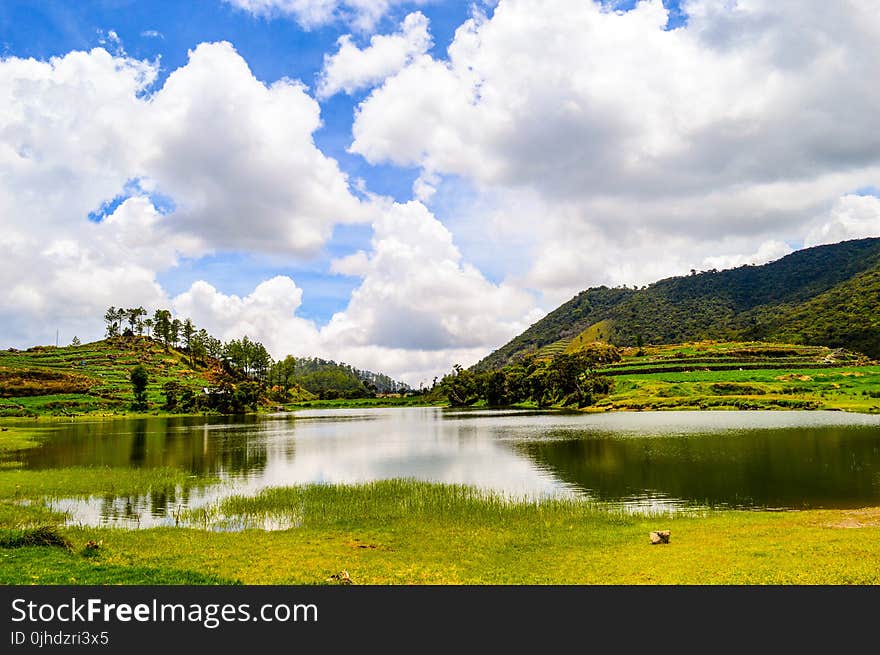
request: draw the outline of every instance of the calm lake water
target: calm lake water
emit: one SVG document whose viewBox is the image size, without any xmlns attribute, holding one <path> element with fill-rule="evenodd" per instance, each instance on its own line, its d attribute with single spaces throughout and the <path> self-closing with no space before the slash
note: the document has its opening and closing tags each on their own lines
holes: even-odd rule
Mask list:
<svg viewBox="0 0 880 655">
<path fill-rule="evenodd" d="M 255 417 L 154 418 L 62 424 L 40 447 L 24 453 L 25 468 L 47 469 L 71 466 L 177 467 L 197 476 L 218 476 L 222 483 L 186 492 L 170 489 L 144 497 L 124 498 L 111 497 L 57 501 L 54 506 L 71 512 L 73 523 L 141 526 L 172 524 L 177 507 L 197 508 L 211 505 L 229 494 L 255 494 L 265 487 L 307 483 L 348 483 L 400 477 L 472 485 L 518 497 L 579 496 L 635 510 L 652 512 L 702 507 L 773 509 L 840 507 L 846 508 L 880 504 L 880 417 L 832 412 L 653 412 L 592 415 L 520 411 L 458 411 L 434 408 L 302 411 L 292 414 Z"/>
</svg>

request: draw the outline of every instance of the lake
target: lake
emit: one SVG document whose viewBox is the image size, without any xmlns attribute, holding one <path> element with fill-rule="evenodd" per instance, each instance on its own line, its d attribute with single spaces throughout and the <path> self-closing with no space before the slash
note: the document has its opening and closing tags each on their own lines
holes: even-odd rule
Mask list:
<svg viewBox="0 0 880 655">
<path fill-rule="evenodd" d="M 880 417 L 836 412 L 660 412 L 589 414 L 502 410 L 458 410 L 435 408 L 392 408 L 388 409 L 320 410 L 263 416 L 118 419 L 57 425 L 41 446 L 17 455 L 27 469 L 47 469 L 71 466 L 178 467 L 195 476 L 218 476 L 220 483 L 183 492 L 174 488 L 137 498 L 60 499 L 53 506 L 71 512 L 71 523 L 141 527 L 173 524 L 175 510 L 208 506 L 231 494 L 255 494 L 265 487 L 309 483 L 350 483 L 399 477 L 471 485 L 517 497 L 578 496 L 634 511 L 658 512 L 710 507 L 764 509 L 848 508 L 880 504 Z"/>
</svg>

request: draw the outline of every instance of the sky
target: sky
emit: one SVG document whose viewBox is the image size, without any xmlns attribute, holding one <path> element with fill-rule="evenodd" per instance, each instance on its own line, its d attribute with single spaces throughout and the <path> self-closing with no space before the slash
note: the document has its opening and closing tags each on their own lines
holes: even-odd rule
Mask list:
<svg viewBox="0 0 880 655">
<path fill-rule="evenodd" d="M 880 57 L 880 16 L 871 0 L 663 0 L 198 0 L 2 1 L 0 13 L 0 348 L 101 338 L 107 306 L 167 307 L 225 340 L 246 335 L 263 342 L 274 357 L 320 355 L 422 384 L 460 364 L 469 366 L 586 287 L 644 284 L 672 275 L 771 261 L 803 247 L 880 234 Z"/>
</svg>

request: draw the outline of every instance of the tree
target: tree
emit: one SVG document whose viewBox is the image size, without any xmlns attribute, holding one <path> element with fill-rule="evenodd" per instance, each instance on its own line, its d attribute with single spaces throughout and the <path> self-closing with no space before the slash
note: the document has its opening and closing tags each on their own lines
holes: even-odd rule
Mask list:
<svg viewBox="0 0 880 655">
<path fill-rule="evenodd" d="M 154 322 L 152 318 L 146 318 L 143 322 L 144 327 L 147 333 L 147 337 L 152 337 L 152 330 Z"/>
<path fill-rule="evenodd" d="M 168 381 L 163 386 L 163 390 L 166 399 L 164 409 L 171 411 L 175 410 L 177 407 L 180 394 L 182 387 L 177 381 Z"/>
<path fill-rule="evenodd" d="M 154 333 L 163 343 L 166 349 L 168 348 L 171 338 L 171 313 L 167 310 L 159 309 L 154 312 L 153 323 Z"/>
<path fill-rule="evenodd" d="M 487 403 L 492 406 L 499 406 L 509 404 L 510 400 L 507 391 L 506 376 L 503 371 L 486 372 L 485 395 Z"/>
<path fill-rule="evenodd" d="M 131 370 L 130 375 L 130 381 L 132 385 L 135 401 L 133 405 L 135 409 L 146 409 L 147 405 L 147 386 L 149 381 L 148 372 L 142 365 L 138 365 Z"/>
<path fill-rule="evenodd" d="M 74 336 L 71 342 L 71 346 L 79 346 L 82 344 L 77 336 Z"/>
<path fill-rule="evenodd" d="M 282 360 L 274 363 L 269 370 L 268 380 L 269 386 L 280 386 L 285 394 L 293 386 L 296 373 L 296 359 L 292 356 L 288 355 Z"/>
<path fill-rule="evenodd" d="M 210 335 L 204 330 L 200 330 L 200 337 L 204 344 L 207 355 L 212 358 L 219 359 L 224 355 L 224 346 L 220 340 Z"/>
<path fill-rule="evenodd" d="M 169 329 L 169 335 L 170 343 L 176 348 L 179 343 L 180 333 L 182 325 L 180 320 L 175 318 L 171 323 Z"/>
<path fill-rule="evenodd" d="M 193 336 L 196 332 L 195 328 L 192 322 L 189 318 L 186 318 L 181 327 L 183 341 L 187 352 L 191 352 L 192 340 Z"/>
<path fill-rule="evenodd" d="M 105 313 L 104 318 L 106 325 L 106 335 L 108 339 L 119 335 L 119 327 L 117 310 L 114 306 L 110 306 Z"/>
<path fill-rule="evenodd" d="M 118 331 L 117 335 L 122 332 L 123 324 L 126 318 L 126 309 L 119 307 L 121 308 L 117 308 L 115 314 L 116 314 L 115 321 L 118 327 Z"/>
<path fill-rule="evenodd" d="M 197 360 L 203 360 L 206 354 L 206 339 L 202 336 L 207 333 L 203 330 L 202 330 L 191 336 L 188 347 L 190 356 L 190 365 L 194 368 Z"/>
<path fill-rule="evenodd" d="M 146 316 L 147 312 L 143 307 L 137 307 L 135 308 L 129 308 L 124 310 L 124 315 L 129 324 L 129 328 L 133 334 L 136 332 L 138 324 L 142 316 Z"/>
<path fill-rule="evenodd" d="M 477 401 L 480 396 L 477 379 L 473 372 L 464 369 L 461 365 L 457 364 L 453 367 L 452 373 L 444 377 L 440 384 L 441 388 L 452 406 L 463 406 L 470 405 Z"/>
</svg>

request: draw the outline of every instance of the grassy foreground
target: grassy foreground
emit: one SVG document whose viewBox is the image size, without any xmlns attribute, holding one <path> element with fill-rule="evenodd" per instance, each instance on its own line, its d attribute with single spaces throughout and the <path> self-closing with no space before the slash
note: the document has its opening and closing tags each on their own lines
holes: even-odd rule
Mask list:
<svg viewBox="0 0 880 655">
<path fill-rule="evenodd" d="M 39 503 L 22 506 L 15 516 L 0 517 L 0 584 L 42 584 L 163 583 L 334 584 L 333 575 L 346 570 L 355 584 L 703 584 L 880 584 L 880 508 L 791 512 L 717 512 L 661 517 L 634 516 L 604 510 L 584 501 L 511 502 L 459 486 L 396 480 L 354 486 L 311 486 L 271 489 L 254 498 L 230 498 L 215 509 L 228 518 L 273 517 L 294 526 L 284 531 L 217 532 L 192 528 L 161 528 L 145 530 L 58 528 L 61 545 L 36 546 L 22 519 L 41 508 Z M 649 546 L 648 532 L 654 529 L 671 529 L 671 545 Z M 86 548 L 89 540 L 101 543 L 97 548 Z"/>
</svg>

